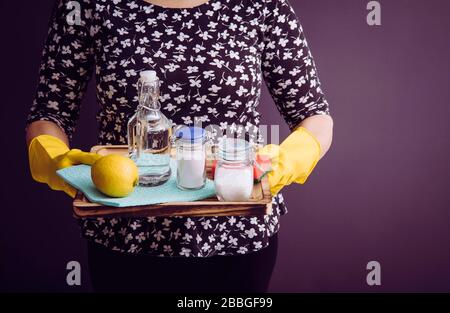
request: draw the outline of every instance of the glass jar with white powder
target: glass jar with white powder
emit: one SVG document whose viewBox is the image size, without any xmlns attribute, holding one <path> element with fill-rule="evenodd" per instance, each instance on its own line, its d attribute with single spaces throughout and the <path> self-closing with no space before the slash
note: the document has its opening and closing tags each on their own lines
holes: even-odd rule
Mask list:
<svg viewBox="0 0 450 313">
<path fill-rule="evenodd" d="M 241 202 L 250 200 L 253 189 L 254 176 L 253 175 L 253 150 L 249 142 L 242 139 L 227 138 L 218 144 L 217 163 L 214 176 L 214 180 L 217 197 L 221 201 Z"/>
<path fill-rule="evenodd" d="M 176 138 L 177 181 L 178 188 L 185 190 L 195 190 L 203 188 L 206 182 L 206 142 L 205 129 L 198 127 L 188 127 L 184 126 L 177 130 L 175 134 Z"/>
</svg>

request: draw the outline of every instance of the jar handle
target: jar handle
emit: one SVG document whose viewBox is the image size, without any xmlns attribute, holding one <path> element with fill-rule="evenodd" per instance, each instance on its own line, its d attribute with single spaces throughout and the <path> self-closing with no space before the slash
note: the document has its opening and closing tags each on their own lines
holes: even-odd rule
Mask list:
<svg viewBox="0 0 450 313">
<path fill-rule="evenodd" d="M 179 139 L 176 137 L 176 133 L 179 128 L 183 127 L 183 125 L 173 124 L 171 128 L 171 133 L 169 137 L 170 142 L 172 147 L 175 147 L 177 139 Z"/>
</svg>

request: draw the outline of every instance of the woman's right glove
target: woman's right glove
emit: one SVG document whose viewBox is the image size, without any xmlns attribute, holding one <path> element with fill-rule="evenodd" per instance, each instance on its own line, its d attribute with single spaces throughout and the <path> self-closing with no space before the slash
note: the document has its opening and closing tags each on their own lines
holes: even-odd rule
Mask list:
<svg viewBox="0 0 450 313">
<path fill-rule="evenodd" d="M 75 197 L 77 191 L 56 174 L 57 170 L 79 164 L 84 164 L 91 165 L 102 156 L 97 154 L 84 152 L 78 149 L 74 149 L 70 150 L 64 142 L 54 136 L 46 135 L 41 135 L 34 138 L 31 142 L 28 149 L 29 153 L 29 163 L 32 177 L 36 181 L 47 184 L 52 190 L 61 190 L 73 197 Z"/>
</svg>

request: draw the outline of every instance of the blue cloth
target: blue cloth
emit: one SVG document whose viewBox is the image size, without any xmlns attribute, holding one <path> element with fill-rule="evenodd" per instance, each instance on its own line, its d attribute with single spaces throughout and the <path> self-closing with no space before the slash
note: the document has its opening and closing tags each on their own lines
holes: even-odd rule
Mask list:
<svg viewBox="0 0 450 313">
<path fill-rule="evenodd" d="M 87 165 L 79 165 L 59 170 L 57 174 L 73 187 L 79 190 L 92 202 L 98 203 L 109 206 L 120 207 L 124 207 L 146 205 L 169 202 L 188 201 L 192 201 L 201 200 L 215 195 L 215 189 L 213 181 L 207 179 L 205 187 L 199 190 L 181 190 L 176 185 L 176 162 L 171 159 L 171 166 L 172 174 L 170 178 L 165 184 L 154 187 L 145 187 L 137 186 L 132 194 L 124 198 L 112 198 L 105 195 L 98 191 L 94 185 L 91 178 L 91 167 Z"/>
</svg>

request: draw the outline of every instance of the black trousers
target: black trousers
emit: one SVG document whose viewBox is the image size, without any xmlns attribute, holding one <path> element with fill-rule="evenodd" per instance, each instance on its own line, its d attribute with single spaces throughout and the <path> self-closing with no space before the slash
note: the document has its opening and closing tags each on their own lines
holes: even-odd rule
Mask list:
<svg viewBox="0 0 450 313">
<path fill-rule="evenodd" d="M 269 246 L 259 251 L 245 255 L 227 256 L 216 256 L 207 258 L 159 257 L 144 255 L 137 255 L 123 254 L 107 249 L 100 245 L 92 242 L 88 242 L 88 259 L 91 281 L 95 292 L 146 293 L 246 293 L 267 292 L 271 276 L 276 262 L 278 243 L 278 237 L 276 233 L 270 240 Z"/>
</svg>

